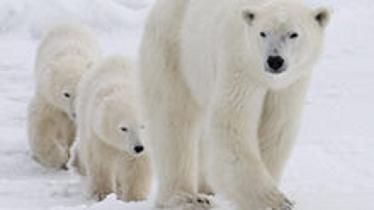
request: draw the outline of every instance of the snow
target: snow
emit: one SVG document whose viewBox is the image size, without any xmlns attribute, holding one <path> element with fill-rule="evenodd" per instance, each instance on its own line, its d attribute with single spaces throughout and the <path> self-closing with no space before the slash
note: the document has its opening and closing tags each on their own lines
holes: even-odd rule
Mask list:
<svg viewBox="0 0 374 210">
<path fill-rule="evenodd" d="M 334 15 L 328 31 L 326 43 L 326 52 L 314 72 L 314 78 L 306 105 L 302 129 L 282 183 L 282 188 L 290 197 L 296 201 L 298 210 L 352 210 L 370 210 L 374 209 L 374 90 L 374 22 L 374 2 L 370 0 L 327 0 L 307 0 L 312 4 L 328 4 L 334 9 Z M 84 180 L 73 172 L 55 171 L 43 168 L 33 161 L 30 156 L 26 133 L 26 108 L 33 91 L 33 61 L 37 45 L 41 36 L 49 27 L 58 22 L 79 21 L 91 26 L 97 32 L 106 54 L 113 53 L 124 53 L 135 59 L 145 19 L 153 0 L 57 0 L 53 1 L 43 0 L 0 0 L 0 165 L 0 210 L 96 210 L 101 209 L 144 210 L 152 208 L 152 198 L 148 201 L 127 204 L 116 200 L 113 195 L 98 204 L 86 198 Z M 219 209 L 233 209 L 218 197 Z"/>
</svg>

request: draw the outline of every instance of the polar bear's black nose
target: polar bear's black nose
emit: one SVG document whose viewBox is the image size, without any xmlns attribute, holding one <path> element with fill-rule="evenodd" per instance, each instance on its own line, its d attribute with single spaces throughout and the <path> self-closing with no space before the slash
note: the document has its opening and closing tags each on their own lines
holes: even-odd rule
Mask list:
<svg viewBox="0 0 374 210">
<path fill-rule="evenodd" d="M 284 63 L 284 59 L 280 56 L 269 56 L 267 60 L 267 63 L 270 68 L 271 68 L 271 72 L 274 73 L 281 73 L 282 71 L 280 70 Z"/>
<path fill-rule="evenodd" d="M 134 147 L 134 151 L 138 154 L 139 154 L 144 151 L 144 147 L 140 145 Z"/>
</svg>

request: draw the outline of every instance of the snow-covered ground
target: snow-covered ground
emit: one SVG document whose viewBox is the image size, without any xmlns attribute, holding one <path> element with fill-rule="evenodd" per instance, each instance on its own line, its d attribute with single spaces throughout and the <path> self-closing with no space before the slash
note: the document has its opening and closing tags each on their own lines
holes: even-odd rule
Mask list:
<svg viewBox="0 0 374 210">
<path fill-rule="evenodd" d="M 329 28 L 325 55 L 315 70 L 314 78 L 306 106 L 306 110 L 300 135 L 281 188 L 297 202 L 296 210 L 374 210 L 374 21 L 374 2 L 370 0 L 307 0 L 312 3 L 324 3 L 332 6 L 335 12 Z M 26 134 L 26 108 L 33 91 L 32 69 L 35 52 L 41 34 L 51 25 L 57 22 L 78 21 L 85 23 L 95 28 L 106 53 L 125 53 L 135 58 L 145 18 L 153 0 L 54 0 L 0 0 L 0 166 L 0 210 L 81 210 L 85 209 L 96 210 L 102 209 L 143 210 L 151 209 L 152 201 L 127 204 L 116 200 L 113 195 L 101 203 L 95 203 L 86 199 L 84 185 L 80 177 L 71 172 L 53 171 L 43 168 L 31 160 Z M 225 210 L 232 209 L 219 202 Z"/>
</svg>

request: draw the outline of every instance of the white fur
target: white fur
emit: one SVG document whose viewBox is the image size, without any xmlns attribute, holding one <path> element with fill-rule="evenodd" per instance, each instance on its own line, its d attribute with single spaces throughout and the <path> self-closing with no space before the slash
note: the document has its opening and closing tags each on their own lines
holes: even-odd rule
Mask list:
<svg viewBox="0 0 374 210">
<path fill-rule="evenodd" d="M 272 208 L 278 210 L 292 208 L 292 204 L 278 189 L 277 185 L 296 136 L 304 99 L 313 65 L 322 51 L 323 34 L 329 15 L 325 9 L 313 10 L 303 5 L 300 1 L 284 0 L 273 1 L 239 0 L 201 0 L 197 1 L 179 0 L 158 0 L 155 5 L 148 20 L 141 49 L 140 62 L 145 106 L 149 120 L 155 166 L 160 183 L 157 200 L 157 204 L 164 207 L 189 205 L 196 209 L 211 208 L 205 202 L 195 202 L 201 197 L 199 193 L 199 169 L 208 173 L 209 181 L 215 191 L 221 193 L 237 204 L 240 210 Z M 277 75 L 267 72 L 266 59 L 275 52 L 286 60 L 286 71 Z M 300 37 L 291 40 L 289 34 L 297 32 Z M 200 137 L 203 141 L 199 154 L 207 157 L 198 157 Z M 269 35 L 265 40 L 260 34 L 263 30 Z M 205 174 L 200 173 L 200 184 Z M 317 21 L 317 14 L 322 14 L 321 18 Z"/>
<path fill-rule="evenodd" d="M 54 28 L 48 33 L 39 46 L 35 66 L 35 73 L 36 87 L 35 94 L 29 106 L 28 113 L 28 132 L 33 158 L 46 167 L 57 168 L 65 168 L 69 157 L 69 149 L 75 138 L 75 127 L 73 122 L 74 110 L 75 89 L 83 73 L 87 71 L 100 57 L 100 50 L 92 32 L 86 27 L 78 25 L 61 25 Z M 69 99 L 63 94 L 69 94 Z"/>
<path fill-rule="evenodd" d="M 135 154 L 134 147 L 140 145 L 145 147 L 144 135 L 141 135 L 143 128 L 139 106 L 138 95 L 138 89 L 134 70 L 127 59 L 117 56 L 106 59 L 92 71 L 83 77 L 78 91 L 77 106 L 78 126 L 80 138 L 79 147 L 79 160 L 88 178 L 89 188 L 89 192 L 92 197 L 98 200 L 102 199 L 108 194 L 112 192 L 117 193 L 118 197 L 125 201 L 131 201 L 142 200 L 146 198 L 149 192 L 151 175 L 148 153 Z M 120 129 L 124 127 L 128 128 L 127 132 Z"/>
</svg>

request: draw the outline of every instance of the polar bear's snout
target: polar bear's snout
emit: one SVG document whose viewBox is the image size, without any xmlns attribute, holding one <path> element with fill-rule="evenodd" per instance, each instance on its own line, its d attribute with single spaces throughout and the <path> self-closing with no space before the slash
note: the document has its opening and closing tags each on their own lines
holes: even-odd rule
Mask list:
<svg viewBox="0 0 374 210">
<path fill-rule="evenodd" d="M 279 74 L 285 71 L 286 69 L 285 61 L 283 57 L 279 56 L 270 56 L 267 58 L 266 65 L 266 71 L 273 74 Z"/>
<path fill-rule="evenodd" d="M 128 153 L 132 155 L 133 156 L 140 156 L 144 153 L 146 148 L 145 149 L 144 143 L 142 140 L 141 134 L 137 131 L 129 131 L 129 139 L 127 140 L 128 142 Z"/>
<path fill-rule="evenodd" d="M 144 146 L 142 145 L 136 145 L 135 147 L 134 145 L 134 150 L 136 154 L 141 154 L 144 150 Z"/>
<path fill-rule="evenodd" d="M 136 157 L 143 156 L 141 155 L 145 154 L 145 146 L 143 144 L 139 143 L 137 144 L 132 144 L 134 145 L 129 147 L 131 148 L 127 148 L 130 150 L 128 152 L 131 156 Z"/>
</svg>

